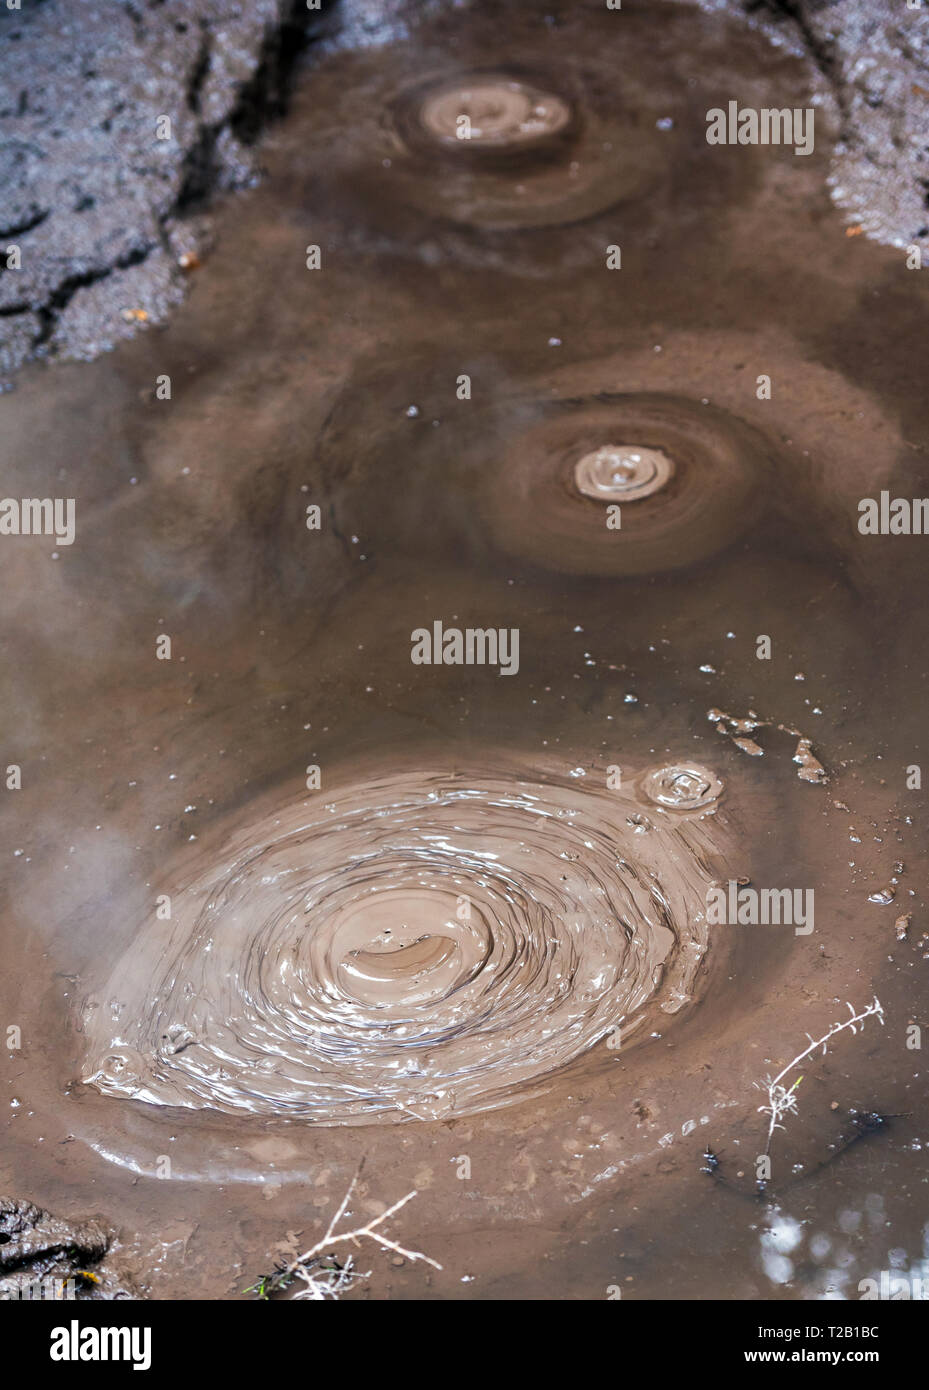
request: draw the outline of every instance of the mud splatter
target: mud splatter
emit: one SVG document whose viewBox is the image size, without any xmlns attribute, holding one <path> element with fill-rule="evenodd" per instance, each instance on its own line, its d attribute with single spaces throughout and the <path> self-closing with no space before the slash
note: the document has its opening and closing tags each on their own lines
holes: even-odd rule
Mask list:
<svg viewBox="0 0 929 1390">
<path fill-rule="evenodd" d="M 734 745 L 750 756 L 756 757 L 763 756 L 764 750 L 759 742 L 747 736 L 760 729 L 774 727 L 774 720 L 760 718 L 754 710 L 749 710 L 746 716 L 734 716 L 714 707 L 707 712 L 707 719 L 715 725 L 718 733 L 729 737 Z M 813 751 L 811 740 L 802 736 L 797 729 L 779 722 L 776 726 L 778 731 L 790 735 L 798 740 L 792 760 L 799 766 L 798 776 L 800 780 L 816 785 L 821 785 L 829 781 L 826 770 Z"/>
</svg>

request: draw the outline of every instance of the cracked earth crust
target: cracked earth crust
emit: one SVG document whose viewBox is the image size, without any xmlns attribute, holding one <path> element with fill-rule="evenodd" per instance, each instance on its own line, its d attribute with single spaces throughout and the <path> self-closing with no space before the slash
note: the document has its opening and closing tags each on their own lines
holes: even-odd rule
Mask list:
<svg viewBox="0 0 929 1390">
<path fill-rule="evenodd" d="M 234 5 L 225 0 L 143 0 L 100 7 L 89 0 L 26 0 L 21 11 L 0 10 L 3 80 L 0 110 L 0 329 L 0 373 L 8 372 L 30 356 L 89 360 L 135 332 L 140 322 L 160 322 L 185 293 L 182 258 L 202 250 L 209 230 L 202 213 L 215 193 L 249 185 L 258 175 L 254 144 L 265 123 L 283 110 L 293 64 L 322 18 L 299 0 L 253 0 Z M 7 268 L 9 247 L 18 246 L 21 269 Z M 170 119 L 170 138 L 157 138 L 166 130 L 162 117 Z"/>
</svg>

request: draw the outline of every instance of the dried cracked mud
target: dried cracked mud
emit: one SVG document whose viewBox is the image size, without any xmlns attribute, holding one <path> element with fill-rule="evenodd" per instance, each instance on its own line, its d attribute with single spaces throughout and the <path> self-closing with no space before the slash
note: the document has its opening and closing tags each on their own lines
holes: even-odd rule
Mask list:
<svg viewBox="0 0 929 1390">
<path fill-rule="evenodd" d="M 377 46 L 313 48 L 296 68 L 287 112 L 261 139 L 262 182 L 218 204 L 213 241 L 172 318 L 94 362 L 26 366 L 1 404 L 5 494 L 75 498 L 76 538 L 2 537 L 3 764 L 23 774 L 0 798 L 4 863 L 0 1016 L 5 1038 L 0 1186 L 47 1261 L 90 1222 L 111 1286 L 158 1299 L 230 1298 L 319 1239 L 363 1158 L 352 1213 L 366 1222 L 415 1189 L 392 1230 L 441 1269 L 374 1250 L 352 1298 L 779 1299 L 856 1298 L 859 1281 L 889 1267 L 918 1272 L 926 1253 L 926 1086 L 911 1027 L 925 1025 L 927 812 L 911 770 L 924 762 L 925 536 L 860 534 L 859 499 L 926 492 L 925 286 L 900 249 L 847 233 L 827 184 L 839 118 L 819 108 L 815 152 L 706 143 L 706 112 L 738 92 L 742 106 L 807 108 L 815 76 L 808 62 L 726 13 L 628 3 L 449 10 Z M 728 884 L 815 892 L 813 927 L 714 924 L 709 888 Z M 430 640 L 453 629 L 518 630 L 518 661 L 411 662 L 411 633 Z M 874 999 L 882 1008 L 805 1059 L 792 1110 L 769 1140 L 765 1080 Z M 450 145 L 462 112 L 478 133 L 473 149 Z"/>
</svg>

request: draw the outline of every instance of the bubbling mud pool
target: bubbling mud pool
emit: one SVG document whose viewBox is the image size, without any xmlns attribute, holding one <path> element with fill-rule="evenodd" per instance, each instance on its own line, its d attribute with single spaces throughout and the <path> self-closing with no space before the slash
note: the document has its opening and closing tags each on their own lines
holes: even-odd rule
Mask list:
<svg viewBox="0 0 929 1390">
<path fill-rule="evenodd" d="M 924 739 L 914 693 L 922 636 L 917 539 L 861 544 L 856 500 L 917 469 L 926 409 L 909 343 L 919 318 L 918 281 L 817 202 L 826 156 L 707 146 L 704 113 L 729 89 L 753 106 L 807 106 L 803 67 L 719 19 L 630 2 L 620 17 L 601 6 L 472 13 L 384 49 L 332 55 L 304 77 L 290 114 L 262 147 L 270 178 L 223 215 L 222 235 L 170 331 L 123 346 L 116 360 L 23 382 L 3 408 L 17 423 L 5 455 L 30 494 L 80 459 L 79 542 L 51 562 L 39 548 L 4 546 L 11 722 L 28 736 L 26 792 L 3 800 L 12 845 L 3 1018 L 23 1025 L 26 1053 L 11 1058 L 3 1123 L 10 1189 L 72 1216 L 101 1211 L 137 1240 L 140 1283 L 157 1297 L 239 1296 L 287 1233 L 325 1229 L 364 1153 L 367 1209 L 416 1188 L 400 1237 L 442 1261 L 431 1293 L 444 1297 L 594 1297 L 621 1280 L 624 1296 L 767 1296 L 773 1286 L 756 1272 L 761 1213 L 751 1160 L 766 1142 L 760 1083 L 875 992 L 888 1026 L 844 1033 L 806 1068 L 798 1109 L 772 1144 L 774 1187 L 816 1241 L 828 1229 L 849 1287 L 910 1241 L 925 1144 L 925 1080 L 897 1025 L 920 1014 L 923 801 L 896 788 Z M 721 926 L 694 967 L 708 868 L 764 886 L 815 885 L 816 933 Z M 476 667 L 411 667 L 409 630 L 437 619 L 521 627 L 519 681 Z M 901 1209 L 864 1247 L 846 1233 L 870 1186 Z M 707 714 L 762 710 L 761 757 L 747 757 Z M 786 725 L 810 734 L 829 771 L 828 788 L 799 782 Z M 432 1276 L 384 1262 L 373 1296 L 422 1297 Z M 671 474 L 654 492 L 633 496 L 626 452 L 666 457 Z M 154 666 L 146 633 L 177 630 L 177 658 Z M 897 856 L 908 866 L 895 907 L 874 902 Z M 854 1114 L 893 1117 L 844 1151 Z M 623 762 L 623 790 L 610 791 L 587 759 Z M 685 753 L 723 774 L 726 808 L 710 816 L 713 782 Z M 306 758 L 322 764 L 326 791 L 300 797 Z M 902 894 L 915 910 L 909 942 L 893 936 Z M 729 816 L 738 824 L 737 852 L 714 863 Z M 502 1000 L 500 1029 L 481 1016 L 483 986 Z M 509 94 L 504 102 L 483 86 L 490 53 Z M 175 382 L 171 405 L 149 399 L 158 372 Z M 306 273 L 306 243 L 322 246 L 324 274 Z M 460 142 L 448 121 L 465 113 L 478 137 Z M 799 1258 L 789 1296 L 814 1296 Z M 462 823 L 493 829 L 479 856 Z M 755 634 L 773 635 L 774 660 L 756 660 Z M 306 502 L 322 504 L 322 531 L 305 528 Z M 622 245 L 622 274 L 604 267 L 612 244 Z M 775 382 L 770 400 L 755 396 L 760 371 Z M 533 131 L 539 99 L 557 118 Z M 589 455 L 594 492 L 577 475 Z"/>
<path fill-rule="evenodd" d="M 342 511 L 343 525 L 364 538 L 377 535 L 379 543 L 445 556 L 467 544 L 485 546 L 489 556 L 571 574 L 623 577 L 682 569 L 732 546 L 752 527 L 783 470 L 776 444 L 738 414 L 692 396 L 666 391 L 575 391 L 573 378 L 566 386 L 540 382 L 469 404 L 466 414 L 451 417 L 448 386 L 455 373 L 447 368 L 443 384 L 419 379 L 424 421 L 395 408 L 396 381 L 379 370 L 356 380 L 335 405 L 321 434 L 319 456 L 329 492 Z M 414 465 L 403 493 L 384 481 L 383 459 L 400 450 Z M 593 374 L 622 380 L 625 365 L 598 366 L 575 374 L 587 382 Z M 460 499 L 477 493 L 480 527 Z"/>
<path fill-rule="evenodd" d="M 168 891 L 171 919 L 147 923 L 96 1001 L 84 1007 L 92 1057 L 83 1078 L 104 1093 L 163 1105 L 295 1118 L 323 1124 L 442 1118 L 491 1109 L 525 1097 L 546 1077 L 619 1028 L 624 1041 L 690 1001 L 707 944 L 705 900 L 720 842 L 713 823 L 721 782 L 696 763 L 647 769 L 631 791 L 616 768 L 592 790 L 582 768 L 572 776 L 402 774 L 346 784 L 319 807 L 305 801 L 234 838 L 212 866 Z"/>
</svg>

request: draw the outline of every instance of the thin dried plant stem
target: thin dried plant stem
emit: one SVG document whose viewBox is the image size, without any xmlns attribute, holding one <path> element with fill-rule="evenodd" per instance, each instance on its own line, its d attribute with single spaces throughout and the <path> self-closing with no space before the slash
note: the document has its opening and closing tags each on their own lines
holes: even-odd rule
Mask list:
<svg viewBox="0 0 929 1390">
<path fill-rule="evenodd" d="M 358 1247 L 362 1239 L 367 1237 L 383 1247 L 413 1262 L 421 1261 L 441 1272 L 442 1265 L 421 1252 L 408 1249 L 384 1234 L 380 1228 L 419 1194 L 415 1189 L 399 1199 L 383 1212 L 365 1224 L 348 1231 L 338 1232 L 337 1228 L 344 1217 L 354 1193 L 361 1170 L 360 1165 L 331 1220 L 323 1237 L 312 1246 L 285 1266 L 279 1268 L 274 1278 L 274 1288 L 280 1288 L 297 1278 L 308 1287 L 293 1297 L 314 1299 L 333 1298 L 369 1276 L 354 1270 L 351 1257 L 343 1268 L 319 1268 L 320 1258 L 336 1244 L 350 1243 Z"/>
<path fill-rule="evenodd" d="M 347 1208 L 356 1183 L 357 1174 L 349 1188 L 324 1237 L 294 1262 L 294 1266 L 305 1263 L 321 1253 L 327 1246 L 342 1242 L 351 1242 L 357 1245 L 362 1237 L 371 1238 L 382 1246 L 414 1261 L 423 1261 L 438 1270 L 442 1269 L 441 1265 L 423 1253 L 408 1250 L 381 1233 L 378 1228 L 418 1195 L 416 1190 L 411 1191 L 365 1225 L 351 1231 L 335 1234 L 338 1223 Z"/>
<path fill-rule="evenodd" d="M 763 1083 L 754 1083 L 767 1091 L 768 1104 L 758 1107 L 759 1111 L 770 1116 L 765 1152 L 766 1156 L 769 1152 L 775 1129 L 783 1129 L 784 1125 L 780 1121 L 786 1115 L 797 1111 L 795 1091 L 802 1078 L 798 1078 L 789 1089 L 783 1085 L 785 1078 L 809 1056 L 821 1047 L 825 1056 L 829 1040 L 847 1028 L 856 1033 L 867 1017 L 876 1016 L 883 1026 L 883 1009 L 876 996 L 869 1005 L 858 1014 L 849 1002 L 850 1019 L 834 1023 L 820 1039 L 813 1040 L 808 1033 L 809 1046 L 794 1058 L 773 1078 L 767 1077 Z"/>
</svg>

